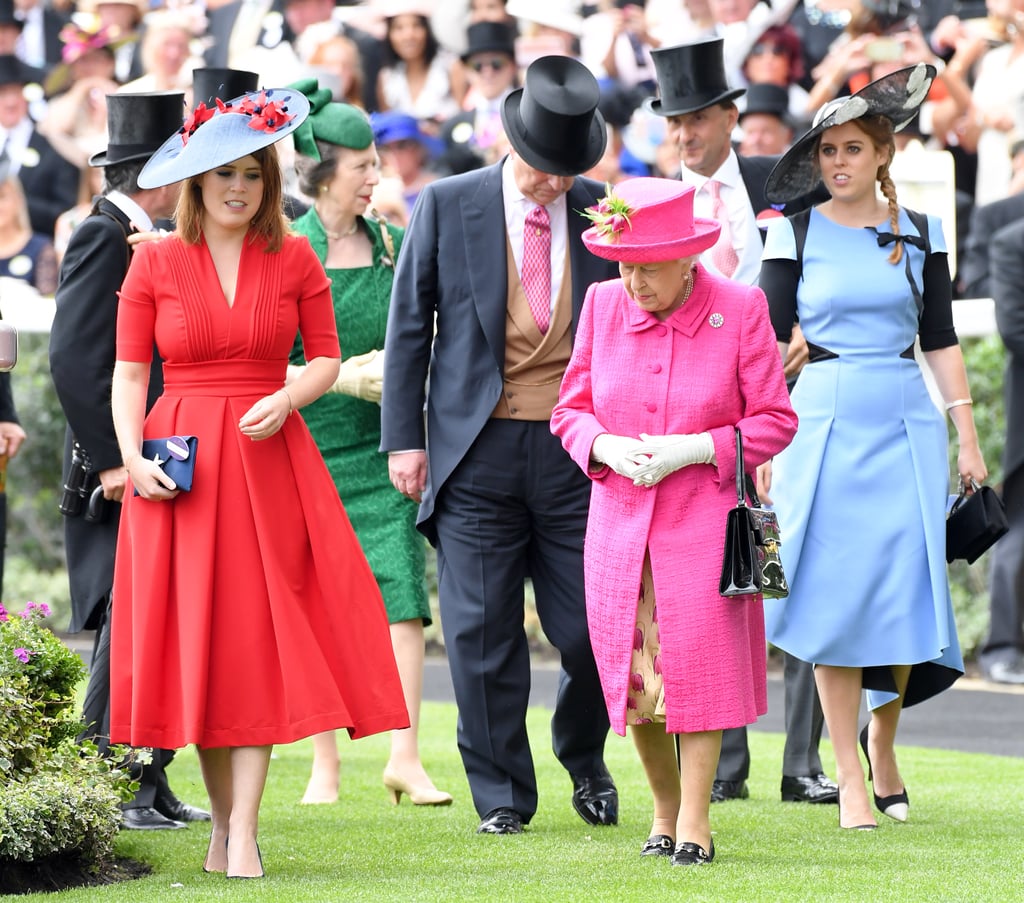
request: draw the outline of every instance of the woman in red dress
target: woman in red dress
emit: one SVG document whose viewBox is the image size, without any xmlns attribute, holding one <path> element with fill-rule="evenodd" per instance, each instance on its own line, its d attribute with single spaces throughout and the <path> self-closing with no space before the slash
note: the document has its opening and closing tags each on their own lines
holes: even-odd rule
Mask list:
<svg viewBox="0 0 1024 903">
<path fill-rule="evenodd" d="M 116 560 L 112 644 L 111 739 L 137 746 L 176 748 L 195 742 L 211 804 L 213 828 L 203 869 L 238 877 L 261 877 L 264 871 L 256 841 L 259 807 L 274 743 L 286 743 L 327 730 L 345 728 L 355 737 L 409 726 L 381 596 L 318 450 L 297 410 L 321 395 L 338 376 L 340 352 L 327 276 L 305 238 L 289 235 L 281 212 L 282 178 L 273 143 L 291 132 L 308 113 L 308 102 L 297 92 L 267 89 L 208 112 L 203 105 L 153 157 L 138 178 L 143 189 L 184 181 L 173 236 L 138 246 L 120 295 L 112 407 L 122 455 L 137 495 L 125 498 Z M 192 490 L 183 493 L 157 462 L 141 455 L 142 439 L 198 436 Z M 153 344 L 164 361 L 165 389 L 148 416 L 143 413 Z M 284 389 L 287 359 L 298 330 L 308 359 L 303 375 Z"/>
</svg>

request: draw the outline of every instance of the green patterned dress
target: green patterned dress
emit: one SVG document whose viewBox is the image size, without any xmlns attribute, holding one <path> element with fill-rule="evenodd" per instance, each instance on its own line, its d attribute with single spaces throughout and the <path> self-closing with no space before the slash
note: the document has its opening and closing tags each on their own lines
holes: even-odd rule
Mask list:
<svg viewBox="0 0 1024 903">
<path fill-rule="evenodd" d="M 415 527 L 417 505 L 394 489 L 389 479 L 387 457 L 378 451 L 381 438 L 380 405 L 345 395 L 328 392 L 301 412 L 325 460 L 354 529 L 380 587 L 391 624 L 418 618 L 430 624 L 430 611 L 425 582 L 425 541 Z M 366 229 L 373 246 L 373 267 L 325 270 L 332 283 L 332 294 L 343 359 L 383 347 L 394 270 L 377 221 L 360 218 L 360 228 Z M 327 238 L 317 212 L 313 208 L 293 222 L 293 231 L 306 236 L 322 263 L 327 255 Z M 290 358 L 291 364 L 304 364 L 301 340 L 297 339 Z M 397 254 L 404 232 L 399 228 L 388 226 Z"/>
</svg>

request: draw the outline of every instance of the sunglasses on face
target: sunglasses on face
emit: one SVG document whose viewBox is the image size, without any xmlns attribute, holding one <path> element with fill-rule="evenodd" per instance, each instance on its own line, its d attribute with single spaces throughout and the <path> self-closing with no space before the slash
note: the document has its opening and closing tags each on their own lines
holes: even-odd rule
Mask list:
<svg viewBox="0 0 1024 903">
<path fill-rule="evenodd" d="M 751 56 L 758 55 L 770 55 L 778 57 L 787 56 L 787 50 L 780 45 L 768 43 L 759 43 L 754 45 L 750 53 Z"/>
<path fill-rule="evenodd" d="M 482 72 L 485 68 L 489 68 L 497 72 L 502 70 L 509 64 L 506 59 L 497 57 L 485 60 L 477 60 L 470 63 L 470 68 L 478 73 Z"/>
</svg>

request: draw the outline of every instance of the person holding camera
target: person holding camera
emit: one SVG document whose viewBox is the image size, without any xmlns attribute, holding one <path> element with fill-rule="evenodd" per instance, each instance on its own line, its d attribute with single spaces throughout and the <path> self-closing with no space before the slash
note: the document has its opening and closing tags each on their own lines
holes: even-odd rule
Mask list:
<svg viewBox="0 0 1024 903">
<path fill-rule="evenodd" d="M 182 92 L 109 95 L 107 99 L 109 142 L 106 149 L 90 157 L 90 165 L 104 167 L 104 190 L 89 216 L 74 230 L 60 269 L 49 351 L 51 375 L 68 424 L 61 509 L 65 517 L 65 542 L 72 608 L 69 632 L 97 631 L 83 711 L 87 732 L 103 749 L 108 745 L 109 723 L 110 608 L 120 503 L 128 481 L 113 427 L 110 403 L 119 289 L 131 260 L 130 234 L 153 229 L 153 220 L 169 217 L 177 200 L 178 186 L 146 191 L 138 188 L 137 175 L 151 154 L 181 126 Z M 123 805 L 123 826 L 130 829 L 165 830 L 184 828 L 187 821 L 209 820 L 209 814 L 178 800 L 169 787 L 164 769 L 174 754 L 167 750 L 153 750 L 152 763 L 141 767 L 140 786 L 133 800 Z M 161 366 L 156 360 L 150 385 L 150 404 L 161 393 Z"/>
</svg>

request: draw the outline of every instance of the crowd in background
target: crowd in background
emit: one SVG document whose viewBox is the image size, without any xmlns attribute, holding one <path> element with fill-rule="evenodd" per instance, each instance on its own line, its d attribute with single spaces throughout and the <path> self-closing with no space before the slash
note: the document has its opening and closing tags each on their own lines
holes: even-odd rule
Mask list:
<svg viewBox="0 0 1024 903">
<path fill-rule="evenodd" d="M 729 84 L 748 87 L 734 141 L 743 154 L 780 154 L 826 100 L 854 91 L 894 68 L 921 61 L 937 65 L 940 74 L 921 116 L 901 141 L 951 153 L 955 161 L 959 296 L 972 298 L 987 293 L 987 235 L 971 234 L 971 211 L 1024 190 L 1024 79 L 1018 78 L 1024 42 L 1022 0 L 664 0 L 506 0 L 379 0 L 336 4 L 331 0 L 218 0 L 189 4 L 139 0 L 0 0 L 0 134 L 10 173 L 24 188 L 32 235 L 3 243 L 0 262 L 10 276 L 28 281 L 44 294 L 52 292 L 52 280 L 37 278 L 33 264 L 41 249 L 59 257 L 70 230 L 96 193 L 87 159 L 106 144 L 106 94 L 124 91 L 189 90 L 195 66 L 225 66 L 257 72 L 261 82 L 285 83 L 313 75 L 335 96 L 372 114 L 384 175 L 375 198 L 379 211 L 403 225 L 420 188 L 432 179 L 493 163 L 507 148 L 497 108 L 506 93 L 518 85 L 525 66 L 542 54 L 575 56 L 596 75 L 602 90 L 601 109 L 610 131 L 608 151 L 589 174 L 609 183 L 635 174 L 678 177 L 678 159 L 661 118 L 643 108 L 643 100 L 657 92 L 651 50 L 714 35 L 722 36 Z"/>
</svg>

